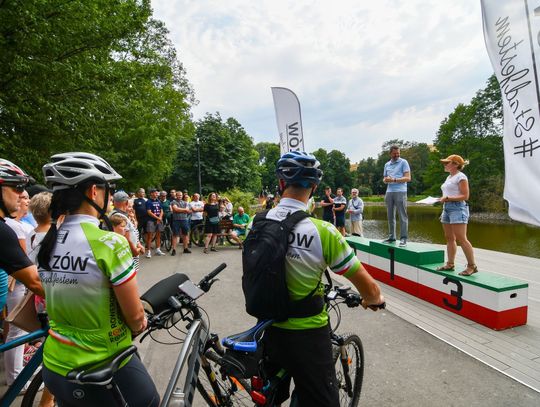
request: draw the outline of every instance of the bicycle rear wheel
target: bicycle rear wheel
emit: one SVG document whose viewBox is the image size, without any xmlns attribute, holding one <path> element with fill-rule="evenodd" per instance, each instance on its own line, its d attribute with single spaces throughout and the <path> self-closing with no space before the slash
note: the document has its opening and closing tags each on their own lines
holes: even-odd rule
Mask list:
<svg viewBox="0 0 540 407">
<path fill-rule="evenodd" d="M 342 346 L 333 345 L 333 355 L 335 366 L 339 392 L 340 406 L 345 407 L 356 407 L 359 402 L 362 387 L 364 367 L 364 355 L 362 343 L 359 337 L 354 334 L 347 334 L 342 336 L 344 341 Z"/>
<path fill-rule="evenodd" d="M 161 245 L 167 252 L 171 250 L 172 246 L 172 230 L 170 226 L 166 225 L 164 229 L 161 233 Z"/>
<path fill-rule="evenodd" d="M 209 406 L 254 406 L 250 394 L 251 386 L 246 380 L 224 375 L 220 371 L 219 359 L 222 358 L 215 353 L 210 351 L 205 353 L 206 361 L 202 360 L 202 368 L 199 372 L 197 386 L 198 391 Z"/>
<path fill-rule="evenodd" d="M 43 370 L 39 369 L 33 378 L 23 398 L 21 403 L 21 407 L 35 407 L 39 406 L 41 400 L 44 394 L 43 380 L 42 375 L 42 371 Z M 45 397 L 53 397 L 48 391 Z M 54 403 L 55 407 L 58 404 Z"/>
</svg>

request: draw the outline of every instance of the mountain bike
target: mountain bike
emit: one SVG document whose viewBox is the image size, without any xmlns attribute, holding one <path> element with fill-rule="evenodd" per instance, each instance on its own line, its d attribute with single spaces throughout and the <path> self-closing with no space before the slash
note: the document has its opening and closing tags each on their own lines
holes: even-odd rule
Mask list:
<svg viewBox="0 0 540 407">
<path fill-rule="evenodd" d="M 153 333 L 159 331 L 168 332 L 172 338 L 178 339 L 178 343 L 183 343 L 161 402 L 160 406 L 192 406 L 196 388 L 209 406 L 252 406 L 250 384 L 245 380 L 220 372 L 220 362 L 226 351 L 221 345 L 218 335 L 209 332 L 208 314 L 197 305 L 196 299 L 210 290 L 212 285 L 217 281 L 216 277 L 227 265 L 223 263 L 206 276 L 195 286 L 185 274 L 175 274 L 157 283 L 140 297 L 147 311 L 148 325 L 147 331 L 141 336 L 141 342 L 148 337 L 153 339 Z M 106 386 L 115 396 L 118 406 L 126 406 L 123 395 L 114 382 L 113 375 L 125 359 L 136 352 L 136 346 L 131 346 L 104 363 L 90 365 L 68 372 L 68 379 L 78 384 L 97 384 Z M 175 329 L 183 333 L 184 326 L 188 329 L 183 339 L 176 337 Z"/>
<path fill-rule="evenodd" d="M 364 368 L 364 353 L 362 343 L 359 337 L 353 333 L 341 334 L 336 333 L 341 321 L 341 312 L 339 306 L 344 304 L 351 308 L 359 306 L 363 301 L 358 294 L 352 291 L 349 286 L 334 286 L 329 273 L 325 271 L 327 281 L 324 285 L 324 299 L 329 313 L 333 358 L 336 371 L 337 385 L 339 392 L 340 406 L 354 407 L 358 405 L 362 387 Z M 250 395 L 256 406 L 273 407 L 277 391 L 280 383 L 289 378 L 287 373 L 284 369 L 270 373 L 266 366 L 263 338 L 265 329 L 273 324 L 273 320 L 260 321 L 252 328 L 244 332 L 227 337 L 223 339 L 223 344 L 226 349 L 226 354 L 219 362 L 222 373 L 245 379 L 250 379 L 251 389 Z M 296 402 L 293 391 L 291 406 L 295 406 Z M 385 303 L 370 307 L 385 308 Z"/>
</svg>

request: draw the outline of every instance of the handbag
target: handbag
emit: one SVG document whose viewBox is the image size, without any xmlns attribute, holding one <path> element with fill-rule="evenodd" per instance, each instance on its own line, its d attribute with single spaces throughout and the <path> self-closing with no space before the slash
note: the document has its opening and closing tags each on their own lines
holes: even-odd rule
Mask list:
<svg viewBox="0 0 540 407">
<path fill-rule="evenodd" d="M 213 216 L 215 217 L 209 217 L 208 219 L 210 223 L 211 224 L 218 224 L 219 222 L 219 217 L 217 216 Z"/>
<path fill-rule="evenodd" d="M 42 328 L 37 315 L 34 298 L 35 294 L 32 292 L 28 291 L 18 305 L 10 312 L 6 318 L 7 322 L 16 326 L 28 332 L 31 332 Z"/>
</svg>

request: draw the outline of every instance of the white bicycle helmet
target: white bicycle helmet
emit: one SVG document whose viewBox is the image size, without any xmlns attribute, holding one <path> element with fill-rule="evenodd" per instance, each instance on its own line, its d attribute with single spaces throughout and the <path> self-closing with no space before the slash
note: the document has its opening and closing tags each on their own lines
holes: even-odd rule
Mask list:
<svg viewBox="0 0 540 407">
<path fill-rule="evenodd" d="M 33 179 L 19 167 L 10 161 L 2 158 L 0 158 L 0 185 L 5 184 L 27 184 L 32 183 Z"/>
<path fill-rule="evenodd" d="M 70 152 L 66 153 L 56 154 L 51 157 L 51 162 L 43 166 L 43 171 L 46 182 L 53 186 L 53 191 L 70 188 L 78 185 L 86 181 L 94 180 L 100 182 L 109 183 L 122 178 L 105 160 L 98 156 L 93 154 L 81 152 Z"/>
</svg>

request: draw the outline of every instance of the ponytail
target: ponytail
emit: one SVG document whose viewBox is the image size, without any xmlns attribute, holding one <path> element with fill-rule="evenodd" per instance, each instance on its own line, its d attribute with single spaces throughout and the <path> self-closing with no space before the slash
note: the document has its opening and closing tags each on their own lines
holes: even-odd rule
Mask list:
<svg viewBox="0 0 540 407">
<path fill-rule="evenodd" d="M 84 192 L 94 183 L 86 182 L 74 188 L 59 190 L 53 192 L 50 208 L 51 216 L 51 226 L 41 243 L 37 259 L 38 268 L 51 271 L 50 264 L 51 254 L 55 246 L 58 231 L 56 225 L 58 218 L 62 215 L 66 215 L 80 208 L 85 198 Z"/>
</svg>

